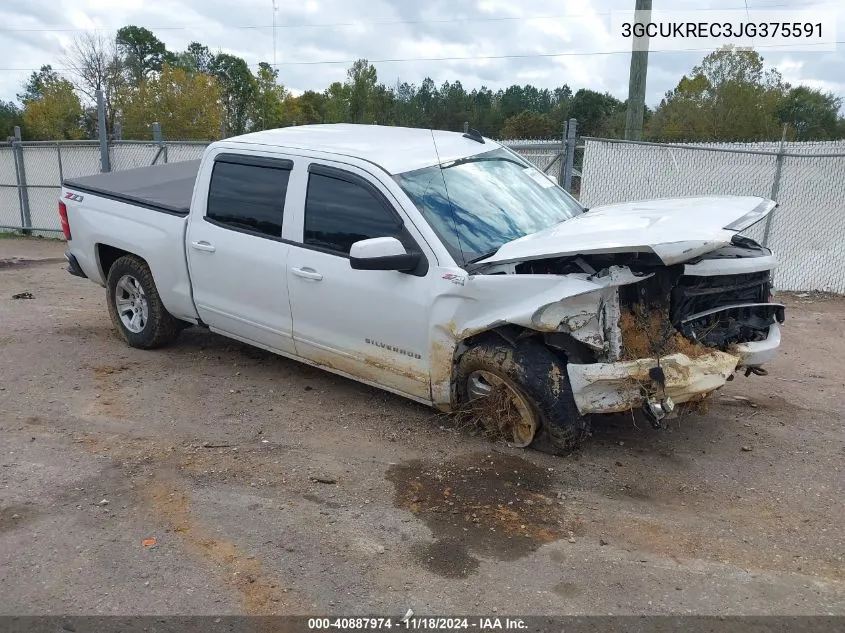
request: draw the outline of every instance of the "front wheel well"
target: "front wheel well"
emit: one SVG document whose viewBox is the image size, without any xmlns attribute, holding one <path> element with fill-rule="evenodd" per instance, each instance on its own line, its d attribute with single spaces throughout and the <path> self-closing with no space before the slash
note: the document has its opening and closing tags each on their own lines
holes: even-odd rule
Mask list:
<svg viewBox="0 0 845 633">
<path fill-rule="evenodd" d="M 480 340 L 460 357 L 455 374 L 456 402 L 459 407 L 465 407 L 481 423 L 513 437 L 513 445 L 520 446 L 530 445 L 539 450 L 556 454 L 566 454 L 581 444 L 589 434 L 589 423 L 578 411 L 565 369 L 566 363 L 540 336 L 527 336 L 512 344 L 494 336 Z"/>
<path fill-rule="evenodd" d="M 461 340 L 455 355 L 454 361 L 456 365 L 463 352 L 472 347 L 487 341 L 499 342 L 503 341 L 513 347 L 517 346 L 521 342 L 533 337 L 542 341 L 547 348 L 563 362 L 590 363 L 597 362 L 596 353 L 587 346 L 564 332 L 541 332 L 521 326 L 510 324 L 504 324 L 472 335 Z"/>
</svg>

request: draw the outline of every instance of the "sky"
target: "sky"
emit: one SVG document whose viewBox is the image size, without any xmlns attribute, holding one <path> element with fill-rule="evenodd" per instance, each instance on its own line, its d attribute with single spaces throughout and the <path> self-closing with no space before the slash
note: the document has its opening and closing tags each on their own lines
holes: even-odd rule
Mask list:
<svg viewBox="0 0 845 633">
<path fill-rule="evenodd" d="M 380 81 L 391 86 L 402 81 L 418 84 L 428 75 L 438 84 L 459 79 L 467 90 L 484 85 L 494 90 L 515 84 L 552 88 L 567 83 L 572 89 L 587 88 L 627 98 L 631 43 L 612 36 L 613 12 L 632 9 L 632 0 L 533 1 L 517 0 L 276 0 L 274 43 L 273 0 L 2 0 L 0 7 L 0 100 L 13 100 L 30 73 L 45 63 L 61 70 L 63 51 L 80 31 L 96 29 L 111 36 L 120 26 L 132 24 L 151 29 L 172 50 L 181 50 L 194 39 L 213 50 L 239 55 L 254 67 L 259 61 L 277 62 L 281 82 L 295 93 L 310 89 L 321 90 L 334 81 L 343 81 L 353 59 L 368 58 L 376 67 Z M 684 9 L 799 10 L 825 12 L 824 28 L 836 27 L 836 50 L 773 51 L 763 43 L 758 49 L 768 64 L 778 67 L 787 82 L 819 88 L 845 98 L 845 1 L 828 0 L 653 0 L 654 9 Z M 708 51 L 661 50 L 653 41 L 649 61 L 646 103 L 653 107 Z M 686 47 L 699 49 L 693 40 Z"/>
</svg>

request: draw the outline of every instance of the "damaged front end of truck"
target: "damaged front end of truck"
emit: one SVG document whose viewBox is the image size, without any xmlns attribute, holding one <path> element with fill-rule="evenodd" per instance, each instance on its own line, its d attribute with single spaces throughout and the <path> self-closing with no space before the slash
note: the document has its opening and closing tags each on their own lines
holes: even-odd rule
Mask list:
<svg viewBox="0 0 845 633">
<path fill-rule="evenodd" d="M 784 320 L 784 305 L 771 301 L 772 273 L 777 264 L 770 251 L 737 231 L 751 220 L 758 220 L 775 207 L 775 203 L 758 198 L 737 224 L 710 232 L 707 238 L 648 244 L 593 245 L 592 252 L 579 252 L 576 240 L 569 241 L 569 252 L 541 253 L 554 250 L 548 242 L 560 243 L 561 235 L 525 241 L 521 250 L 506 244 L 497 254 L 472 268 L 462 295 L 472 294 L 473 301 L 456 307 L 450 334 L 460 348 L 480 332 L 496 332 L 515 341 L 520 337 L 541 336 L 545 345 L 564 358 L 569 389 L 581 416 L 642 410 L 655 426 L 684 409 L 702 408 L 704 400 L 742 370 L 747 374 L 766 375 L 763 365 L 775 354 L 780 342 L 780 325 Z M 685 200 L 675 200 L 675 206 L 683 206 Z"/>
<path fill-rule="evenodd" d="M 770 251 L 741 233 L 762 220 L 778 205 L 774 201 L 754 196 L 709 196 L 633 201 L 586 209 L 552 180 L 509 150 L 495 148 L 396 176 L 398 182 L 460 266 L 444 270 L 432 311 L 431 400 L 443 409 L 452 409 L 506 391 L 512 405 L 497 406 L 496 415 L 507 409 L 514 414 L 512 423 L 499 424 L 510 429 L 517 446 L 546 442 L 561 452 L 582 442 L 588 429 L 585 419 L 591 415 L 642 409 L 655 425 L 681 408 L 696 406 L 731 379 L 738 369 L 765 375 L 764 365 L 777 351 L 785 307 L 771 301 L 772 272 L 777 264 Z"/>
<path fill-rule="evenodd" d="M 679 405 L 694 406 L 731 379 L 738 368 L 757 375 L 767 373 L 761 365 L 773 355 L 780 341 L 779 325 L 784 319 L 784 306 L 771 301 L 771 268 L 734 274 L 700 274 L 720 270 L 711 263 L 722 259 L 726 252 L 744 251 L 743 255 L 767 258 L 759 265 L 772 266 L 769 252 L 747 238 L 735 237 L 731 245 L 698 258 L 696 262 L 666 266 L 658 257 L 647 253 L 600 255 L 534 261 L 516 266 L 514 272 L 576 275 L 601 285 L 602 289 L 544 307 L 539 320 L 550 318 L 544 314 L 554 312 L 562 317 L 557 331 L 583 344 L 579 354 L 568 353 L 567 374 L 580 414 L 611 413 L 641 408 L 654 423 L 677 413 Z"/>
</svg>

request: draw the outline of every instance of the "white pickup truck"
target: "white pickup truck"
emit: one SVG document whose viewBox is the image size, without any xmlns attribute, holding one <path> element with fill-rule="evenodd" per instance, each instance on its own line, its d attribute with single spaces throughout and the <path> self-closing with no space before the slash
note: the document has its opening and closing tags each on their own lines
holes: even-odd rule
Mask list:
<svg viewBox="0 0 845 633">
<path fill-rule="evenodd" d="M 466 410 L 490 417 L 511 444 L 563 454 L 588 437 L 590 415 L 641 409 L 655 425 L 684 408 L 693 408 L 743 367 L 749 373 L 766 374 L 761 365 L 777 352 L 785 307 L 770 300 L 772 253 L 739 233 L 765 217 L 777 204 L 763 198 L 721 196 L 644 201 L 587 209 L 516 153 L 481 135 L 363 125 L 316 125 L 258 132 L 211 143 L 200 160 L 65 180 L 59 204 L 70 272 L 105 287 L 112 323 L 130 346 L 149 349 L 168 343 L 187 325 L 206 327 L 215 332 L 445 410 Z"/>
</svg>

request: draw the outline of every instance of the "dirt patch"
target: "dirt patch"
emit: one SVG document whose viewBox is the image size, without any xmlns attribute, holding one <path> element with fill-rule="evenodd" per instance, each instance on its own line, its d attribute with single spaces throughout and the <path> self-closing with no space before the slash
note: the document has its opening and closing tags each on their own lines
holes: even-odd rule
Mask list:
<svg viewBox="0 0 845 633">
<path fill-rule="evenodd" d="M 31 506 L 21 505 L 12 505 L 0 508 L 0 533 L 11 531 L 19 527 L 24 525 L 35 518 L 36 514 Z"/>
<path fill-rule="evenodd" d="M 574 597 L 580 593 L 580 589 L 576 583 L 568 582 L 562 582 L 553 587 L 553 592 L 561 597 L 568 598 Z"/>
<path fill-rule="evenodd" d="M 179 472 L 197 482 L 210 483 L 236 482 L 256 487 L 281 485 L 285 483 L 286 471 L 280 464 L 278 457 L 274 457 L 271 450 L 275 447 L 264 445 L 260 448 L 243 444 L 236 447 L 207 448 L 201 447 L 179 448 Z"/>
<path fill-rule="evenodd" d="M 409 510 L 423 520 L 433 533 L 436 542 L 419 550 L 417 560 L 433 572 L 449 577 L 460 577 L 473 571 L 475 567 L 469 552 L 505 560 L 513 560 L 529 554 L 542 545 L 566 536 L 580 525 L 558 503 L 552 492 L 552 473 L 518 457 L 499 454 L 472 453 L 447 462 L 435 463 L 416 460 L 393 466 L 388 470 L 387 477 L 395 486 L 395 503 L 397 507 Z"/>
<path fill-rule="evenodd" d="M 845 384 L 845 299 L 789 298 L 781 352 L 768 364 L 769 377 L 739 375 L 712 399 L 710 414 L 669 421 L 658 432 L 631 414 L 594 418 L 594 438 L 567 459 L 508 449 L 491 443 L 408 401 L 195 328 L 186 330 L 174 346 L 153 352 L 129 349 L 110 324 L 100 286 L 68 275 L 60 264 L 0 270 L 0 352 L 7 368 L 0 381 L 0 491 L 7 492 L 0 505 L 24 508 L 0 536 L 2 615 L 48 612 L 169 616 L 248 613 L 403 614 L 409 606 L 433 613 L 532 613 L 540 616 L 578 613 L 770 615 L 845 613 L 843 481 L 842 389 Z M 505 473 L 464 473 L 457 464 L 476 467 L 487 454 L 501 467 L 501 453 L 536 463 L 536 469 L 515 460 L 518 470 L 554 478 L 540 493 L 553 500 L 548 509 L 525 505 L 514 510 L 526 526 L 560 519 L 559 539 L 525 557 L 502 561 L 491 547 L 521 548 L 521 540 L 500 535 L 499 522 L 480 527 L 460 515 L 432 512 L 447 486 L 476 486 L 475 499 L 522 499 L 522 486 L 506 488 Z M 6 239 L 0 246 L 0 258 L 59 257 L 65 245 Z M 428 489 L 416 515 L 395 505 L 417 475 Z M 124 402 L 123 417 L 88 415 L 87 404 L 105 399 Z M 451 337 L 442 331 L 442 367 L 451 366 Z M 390 463 L 402 464 L 392 476 L 409 478 L 395 486 L 384 478 Z M 10 301 L 10 296 L 29 288 L 37 301 Z M 405 462 L 414 458 L 425 460 L 413 475 Z M 314 482 L 313 475 L 338 480 L 337 485 Z M 432 536 L 427 522 L 447 523 Z M 482 488 L 487 482 L 502 489 L 499 496 Z"/>
<path fill-rule="evenodd" d="M 95 365 L 92 369 L 93 373 L 97 376 L 105 376 L 114 374 L 122 372 L 127 370 L 131 367 L 127 364 L 115 366 L 111 365 L 104 364 L 106 365 Z"/>
<path fill-rule="evenodd" d="M 195 553 L 216 565 L 228 583 L 238 591 L 247 613 L 253 615 L 267 615 L 282 612 L 291 606 L 293 601 L 288 595 L 288 589 L 279 585 L 276 581 L 264 573 L 260 561 L 241 552 L 235 544 L 227 540 L 213 537 L 204 531 L 192 518 L 186 493 L 159 474 L 154 482 L 144 488 L 143 494 L 146 501 L 159 517 L 169 522 L 173 532 L 180 534 L 187 547 Z"/>
<path fill-rule="evenodd" d="M 640 306 L 636 306 L 633 312 L 624 312 L 619 321 L 622 338 L 622 360 L 634 360 L 642 358 L 658 358 L 676 353 L 682 353 L 691 358 L 696 358 L 714 351 L 702 345 L 691 342 L 676 330 L 670 322 L 668 311 L 661 309 L 646 310 Z"/>
<path fill-rule="evenodd" d="M 435 541 L 431 543 L 421 543 L 416 545 L 413 551 L 415 559 L 422 566 L 444 578 L 466 578 L 477 570 L 480 561 L 468 553 L 463 543 L 449 539 Z"/>
<path fill-rule="evenodd" d="M 17 269 L 37 265 L 52 264 L 61 263 L 65 261 L 63 258 L 51 258 L 34 260 L 14 257 L 0 259 L 0 270 L 9 269 Z"/>
</svg>

